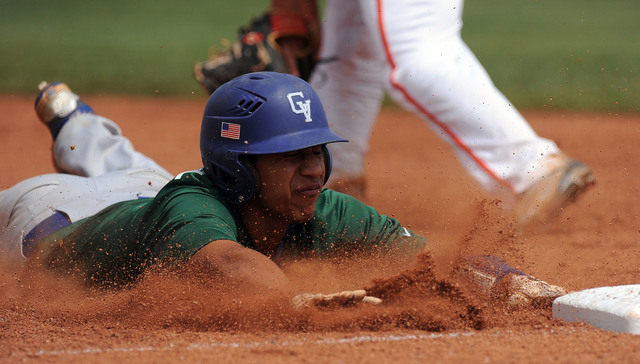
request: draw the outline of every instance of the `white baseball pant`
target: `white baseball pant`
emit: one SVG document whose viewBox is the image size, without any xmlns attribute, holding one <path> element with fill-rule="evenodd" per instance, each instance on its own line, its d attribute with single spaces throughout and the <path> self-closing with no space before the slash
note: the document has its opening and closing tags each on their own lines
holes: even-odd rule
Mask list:
<svg viewBox="0 0 640 364">
<path fill-rule="evenodd" d="M 451 145 L 463 166 L 487 191 L 509 195 L 518 194 L 533 184 L 547 172 L 541 160 L 560 151 L 553 141 L 538 136 L 516 109 L 493 84 L 488 74 L 461 38 L 463 0 L 328 0 L 325 9 L 320 59 L 327 61 L 319 63 L 311 79 L 311 84 L 317 91 L 324 105 L 332 129 L 350 142 L 330 145 L 334 159 L 332 179 L 357 178 L 363 175 L 370 137 L 385 91 L 401 106 L 420 115 L 434 131 Z"/>
<path fill-rule="evenodd" d="M 71 223 L 94 214 L 116 202 L 154 196 L 172 178 L 171 174 L 152 160 L 134 149 L 130 141 L 122 135 L 120 128 L 112 121 L 97 115 L 86 113 L 78 113 L 71 116 L 54 142 L 54 158 L 57 167 L 62 173 L 48 174 L 34 177 L 21 182 L 10 188 L 0 192 L 0 267 L 19 268 L 25 263 L 28 250 L 24 238 L 30 233 L 40 233 L 33 230 L 46 219 L 54 216 L 62 216 Z"/>
</svg>

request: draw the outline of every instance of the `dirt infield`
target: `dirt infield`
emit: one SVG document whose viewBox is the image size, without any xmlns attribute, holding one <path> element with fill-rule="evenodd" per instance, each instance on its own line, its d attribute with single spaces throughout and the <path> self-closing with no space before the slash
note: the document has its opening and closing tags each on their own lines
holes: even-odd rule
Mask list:
<svg viewBox="0 0 640 364">
<path fill-rule="evenodd" d="M 93 362 L 281 362 L 439 362 L 446 363 L 469 362 L 640 362 L 640 336 L 607 332 L 579 323 L 566 323 L 553 320 L 548 309 L 515 310 L 465 297 L 465 306 L 442 297 L 412 298 L 382 307 L 360 307 L 330 311 L 297 312 L 278 300 L 262 301 L 248 295 L 241 298 L 205 291 L 176 277 L 146 280 L 132 289 L 119 292 L 89 292 L 69 281 L 38 275 L 18 276 L 0 272 L 0 361 Z M 472 253 L 488 253 L 501 256 L 519 268 L 542 279 L 575 290 L 601 286 L 640 283 L 640 146 L 640 115 L 598 115 L 552 112 L 524 113 L 536 131 L 556 141 L 563 150 L 592 166 L 598 184 L 550 225 L 527 233 L 516 230 L 492 201 L 484 200 L 482 193 L 456 161 L 449 147 L 412 114 L 389 108 L 382 113 L 374 131 L 367 172 L 370 193 L 368 203 L 400 219 L 407 226 L 430 237 L 435 275 L 446 278 L 455 257 Z M 190 99 L 136 98 L 92 96 L 84 99 L 99 113 L 115 120 L 138 149 L 155 159 L 174 174 L 200 166 L 198 140 L 201 114 L 205 98 L 196 94 Z M 0 166 L 0 188 L 4 189 L 30 176 L 52 172 L 49 132 L 36 120 L 32 98 L 0 95 Z M 360 288 L 384 272 L 401 271 L 400 267 L 385 268 L 361 261 L 353 266 L 300 265 L 290 271 L 297 276 L 308 273 L 317 278 L 307 287 L 321 291 Z M 479 318 L 464 310 L 469 305 L 480 310 Z"/>
</svg>

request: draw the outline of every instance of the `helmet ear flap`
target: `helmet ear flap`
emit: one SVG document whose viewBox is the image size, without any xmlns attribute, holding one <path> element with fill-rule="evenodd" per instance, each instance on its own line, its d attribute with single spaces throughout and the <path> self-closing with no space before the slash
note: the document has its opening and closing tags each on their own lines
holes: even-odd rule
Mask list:
<svg viewBox="0 0 640 364">
<path fill-rule="evenodd" d="M 255 156 L 249 155 L 244 156 L 239 156 L 239 163 L 244 167 L 246 171 L 250 176 L 251 181 L 248 183 L 253 186 L 248 194 L 249 196 L 245 201 L 250 199 L 254 197 L 258 193 L 261 183 L 261 179 L 257 169 L 254 164 L 255 162 Z"/>
<path fill-rule="evenodd" d="M 205 172 L 216 188 L 221 191 L 228 201 L 234 204 L 239 205 L 243 204 L 255 196 L 258 190 L 260 182 L 260 178 L 258 173 L 252 162 L 246 158 L 239 158 L 237 166 L 241 167 L 232 172 L 227 170 L 216 164 L 203 160 L 205 167 Z"/>
<path fill-rule="evenodd" d="M 322 146 L 323 157 L 325 166 L 325 174 L 324 183 L 326 184 L 328 181 L 331 173 L 332 167 L 332 158 L 330 150 L 325 143 Z"/>
</svg>

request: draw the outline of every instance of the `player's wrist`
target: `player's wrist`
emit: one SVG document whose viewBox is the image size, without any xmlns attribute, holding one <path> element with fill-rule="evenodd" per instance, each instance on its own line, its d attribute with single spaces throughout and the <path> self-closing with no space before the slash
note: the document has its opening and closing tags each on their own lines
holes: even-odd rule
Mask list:
<svg viewBox="0 0 640 364">
<path fill-rule="evenodd" d="M 296 12 L 284 10 L 272 10 L 269 14 L 272 32 L 269 37 L 274 47 L 281 47 L 280 40 L 284 38 L 290 38 L 294 37 L 302 40 L 303 44 L 297 51 L 296 56 L 300 57 L 308 55 L 316 52 L 319 44 L 317 29 L 302 15 Z"/>
</svg>

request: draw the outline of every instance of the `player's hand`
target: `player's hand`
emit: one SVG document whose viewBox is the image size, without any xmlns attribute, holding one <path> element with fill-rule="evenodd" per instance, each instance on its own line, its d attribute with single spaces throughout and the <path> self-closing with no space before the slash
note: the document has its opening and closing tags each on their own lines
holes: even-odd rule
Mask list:
<svg viewBox="0 0 640 364">
<path fill-rule="evenodd" d="M 365 290 L 349 290 L 330 294 L 325 294 L 319 293 L 315 294 L 307 293 L 303 293 L 295 296 L 292 300 L 293 305 L 297 309 L 314 306 L 319 307 L 353 306 L 361 303 L 375 305 L 382 303 L 382 300 L 376 297 L 368 296 Z"/>
<path fill-rule="evenodd" d="M 553 285 L 529 275 L 511 275 L 508 285 L 510 294 L 508 303 L 512 307 L 519 307 L 531 305 L 535 307 L 550 307 L 555 299 L 560 296 L 567 294 L 567 290 L 559 286 Z"/>
<path fill-rule="evenodd" d="M 523 307 L 527 306 L 544 307 L 550 306 L 555 298 L 568 293 L 564 288 L 550 284 L 535 277 L 527 274 L 512 267 L 499 257 L 491 256 L 470 256 L 456 270 L 456 275 L 466 281 L 481 294 L 488 295 L 496 299 L 505 299 L 507 304 L 511 307 Z"/>
</svg>

